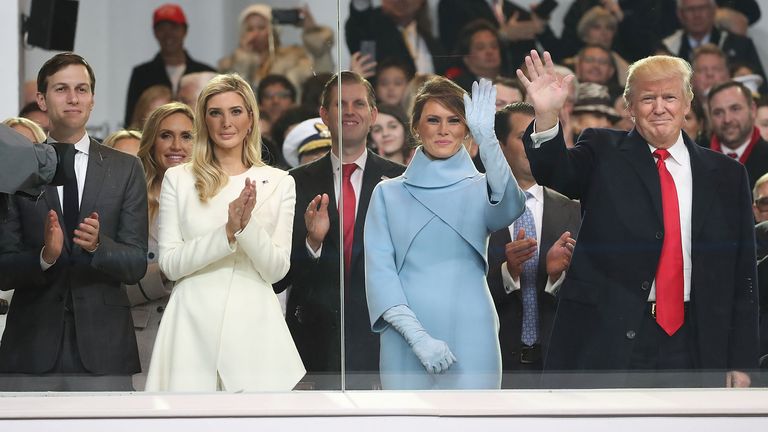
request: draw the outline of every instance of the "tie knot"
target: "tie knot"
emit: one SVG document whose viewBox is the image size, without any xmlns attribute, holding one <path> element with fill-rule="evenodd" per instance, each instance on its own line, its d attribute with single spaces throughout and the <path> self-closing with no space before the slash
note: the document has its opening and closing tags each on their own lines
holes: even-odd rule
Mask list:
<svg viewBox="0 0 768 432">
<path fill-rule="evenodd" d="M 662 161 L 665 161 L 670 155 L 670 153 L 665 149 L 656 149 L 653 153 L 654 156 Z"/>
<path fill-rule="evenodd" d="M 531 192 L 527 191 L 525 191 L 525 192 L 526 199 L 530 199 L 535 197 L 534 196 Z"/>
<path fill-rule="evenodd" d="M 727 156 L 731 157 L 729 158 L 737 159 L 738 155 L 738 154 L 734 152 L 730 152 L 726 154 L 728 155 Z"/>
<path fill-rule="evenodd" d="M 357 168 L 357 165 L 353 163 L 349 163 L 351 164 L 343 164 L 342 166 L 342 170 L 343 178 L 350 178 L 351 176 Z"/>
</svg>

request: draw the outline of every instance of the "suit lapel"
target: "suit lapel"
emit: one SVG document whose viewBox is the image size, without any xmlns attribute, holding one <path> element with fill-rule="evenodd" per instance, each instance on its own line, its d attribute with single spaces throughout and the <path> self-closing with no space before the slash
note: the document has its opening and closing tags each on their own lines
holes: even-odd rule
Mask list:
<svg viewBox="0 0 768 432">
<path fill-rule="evenodd" d="M 546 267 L 546 256 L 549 249 L 559 237 L 562 232 L 556 231 L 565 226 L 565 213 L 560 209 L 560 205 L 552 196 L 548 189 L 544 187 L 543 192 L 544 192 L 541 234 L 538 245 L 539 247 L 539 259 L 537 273 L 537 289 L 541 290 L 545 289 L 547 276 Z"/>
<path fill-rule="evenodd" d="M 357 203 L 351 263 L 353 267 L 357 259 L 362 255 L 363 247 L 364 223 L 373 190 L 381 179 L 382 171 L 381 167 L 371 151 L 367 150 L 368 154 L 365 169 L 364 169 L 359 201 Z"/>
<path fill-rule="evenodd" d="M 648 144 L 639 134 L 635 128 L 618 144 L 619 150 L 623 152 L 629 165 L 633 167 L 645 186 L 652 202 L 659 222 L 663 222 L 661 199 L 661 188 L 657 169 L 652 156 L 648 148 Z"/>
<path fill-rule="evenodd" d="M 701 230 L 713 198 L 716 194 L 712 192 L 719 187 L 716 181 L 719 177 L 716 173 L 716 166 L 710 163 L 703 157 L 702 153 L 706 150 L 699 147 L 684 135 L 684 141 L 689 151 L 692 175 L 692 221 L 691 234 L 692 238 L 696 238 L 698 232 Z"/>
<path fill-rule="evenodd" d="M 102 187 L 107 178 L 107 155 L 101 151 L 101 145 L 91 139 L 89 150 L 88 164 L 85 184 L 83 188 L 83 195 L 80 204 L 80 208 L 79 219 L 81 220 L 88 216 L 93 210 L 97 202 Z"/>
<path fill-rule="evenodd" d="M 331 153 L 329 152 L 316 162 L 307 167 L 307 176 L 312 183 L 305 189 L 309 192 L 308 201 L 316 196 L 325 193 L 329 195 L 329 204 L 328 209 L 330 229 L 325 241 L 331 241 L 336 250 L 340 250 L 338 237 L 339 233 L 339 218 L 335 193 L 333 169 L 331 161 Z"/>
</svg>

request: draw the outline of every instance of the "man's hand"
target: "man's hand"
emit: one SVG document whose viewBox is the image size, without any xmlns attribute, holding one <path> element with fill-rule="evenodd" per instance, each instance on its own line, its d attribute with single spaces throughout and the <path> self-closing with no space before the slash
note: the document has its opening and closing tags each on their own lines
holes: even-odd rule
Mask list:
<svg viewBox="0 0 768 432">
<path fill-rule="evenodd" d="M 53 210 L 49 210 L 46 218 L 44 230 L 44 239 L 45 245 L 42 254 L 42 258 L 46 263 L 51 265 L 55 263 L 59 257 L 61 253 L 63 245 L 63 233 L 59 222 L 57 213 Z"/>
<path fill-rule="evenodd" d="M 328 212 L 329 196 L 325 194 L 315 196 L 309 204 L 304 214 L 305 224 L 307 231 L 307 240 L 312 250 L 316 252 L 320 247 L 330 228 Z"/>
<path fill-rule="evenodd" d="M 574 248 L 576 243 L 575 239 L 571 238 L 571 234 L 569 231 L 565 231 L 555 243 L 549 249 L 546 256 L 546 269 L 550 282 L 555 283 L 560 277 L 562 272 L 566 271 L 570 264 Z"/>
<path fill-rule="evenodd" d="M 748 374 L 744 372 L 738 371 L 729 371 L 726 375 L 726 388 L 748 388 L 751 384 L 751 380 Z"/>
<path fill-rule="evenodd" d="M 516 239 L 505 246 L 506 264 L 508 270 L 513 279 L 519 279 L 522 272 L 523 263 L 534 256 L 537 250 L 537 242 L 534 238 L 525 238 L 525 230 L 521 228 L 518 232 Z"/>
<path fill-rule="evenodd" d="M 557 74 L 549 52 L 545 51 L 543 62 L 535 50 L 531 50 L 530 55 L 525 57 L 525 64 L 527 75 L 520 69 L 516 69 L 517 76 L 526 89 L 528 99 L 535 109 L 536 126 L 536 133 L 553 128 L 557 123 L 559 110 L 564 106 L 570 91 L 570 84 L 573 79 L 573 74 L 561 77 Z"/>
<path fill-rule="evenodd" d="M 99 217 L 96 212 L 92 212 L 89 216 L 83 219 L 74 232 L 74 237 L 73 242 L 87 252 L 92 253 L 96 250 L 99 244 Z"/>
</svg>

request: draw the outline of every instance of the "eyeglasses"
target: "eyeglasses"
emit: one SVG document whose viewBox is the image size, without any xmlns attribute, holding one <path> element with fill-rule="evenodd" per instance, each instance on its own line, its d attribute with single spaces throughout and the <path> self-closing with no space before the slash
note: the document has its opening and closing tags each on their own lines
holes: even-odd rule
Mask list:
<svg viewBox="0 0 768 432">
<path fill-rule="evenodd" d="M 611 60 L 608 58 L 601 58 L 590 56 L 583 56 L 582 58 L 581 56 L 581 61 L 585 63 L 595 64 L 606 65 L 611 65 Z"/>
<path fill-rule="evenodd" d="M 757 207 L 760 212 L 768 212 L 768 196 L 764 197 L 762 197 L 754 201 L 755 206 Z"/>
</svg>

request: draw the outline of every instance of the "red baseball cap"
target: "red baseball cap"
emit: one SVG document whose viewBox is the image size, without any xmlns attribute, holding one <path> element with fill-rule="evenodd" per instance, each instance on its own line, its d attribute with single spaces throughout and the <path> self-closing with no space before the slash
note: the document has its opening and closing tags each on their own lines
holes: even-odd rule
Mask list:
<svg viewBox="0 0 768 432">
<path fill-rule="evenodd" d="M 153 12 L 153 27 L 159 23 L 165 21 L 167 21 L 187 26 L 185 14 L 179 5 L 169 3 L 160 6 Z"/>
</svg>

